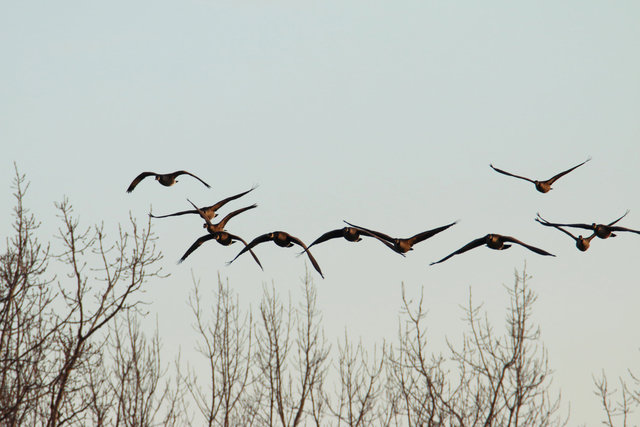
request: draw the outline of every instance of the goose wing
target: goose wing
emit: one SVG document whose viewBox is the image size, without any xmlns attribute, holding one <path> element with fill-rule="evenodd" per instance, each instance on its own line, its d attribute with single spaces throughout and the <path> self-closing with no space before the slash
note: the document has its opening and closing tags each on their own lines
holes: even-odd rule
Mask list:
<svg viewBox="0 0 640 427">
<path fill-rule="evenodd" d="M 173 175 L 174 178 L 181 175 L 185 174 L 191 176 L 195 178 L 205 185 L 208 188 L 210 188 L 210 185 L 195 175 L 189 172 L 184 170 L 182 170 L 174 172 L 170 175 Z"/>
<path fill-rule="evenodd" d="M 553 184 L 556 180 L 572 171 L 577 168 L 581 166 L 591 160 L 591 156 L 588 159 L 581 163 L 571 168 L 559 173 L 548 180 L 546 181 L 549 185 Z"/>
<path fill-rule="evenodd" d="M 131 192 L 132 192 L 137 185 L 145 178 L 149 176 L 156 176 L 157 174 L 153 172 L 144 172 L 140 174 L 131 182 L 131 183 L 127 189 L 126 192 L 130 193 Z"/>
<path fill-rule="evenodd" d="M 149 216 L 153 218 L 163 218 L 188 214 L 197 214 L 199 213 L 198 210 L 189 210 L 185 211 L 182 211 L 170 214 L 157 216 L 150 213 Z"/>
<path fill-rule="evenodd" d="M 391 237 L 381 232 L 376 231 L 352 224 L 346 221 L 344 221 L 344 222 L 352 227 L 362 230 L 366 232 L 370 235 L 376 236 L 387 241 L 388 242 L 394 242 L 394 238 Z"/>
<path fill-rule="evenodd" d="M 447 260 L 455 255 L 460 254 L 477 247 L 482 245 L 486 243 L 486 235 L 482 237 L 474 240 L 452 253 L 438 261 L 430 263 L 430 265 L 438 264 Z"/>
<path fill-rule="evenodd" d="M 318 238 L 309 245 L 308 245 L 307 249 L 311 248 L 313 245 L 317 244 L 322 243 L 328 240 L 341 237 L 343 236 L 343 230 L 345 229 L 337 229 L 325 233 Z"/>
<path fill-rule="evenodd" d="M 531 179 L 526 177 L 513 174 L 503 170 L 495 167 L 491 164 L 490 163 L 490 167 L 497 172 L 498 172 L 505 175 L 514 177 L 525 180 L 530 182 L 535 183 L 534 180 Z"/>
<path fill-rule="evenodd" d="M 261 243 L 266 242 L 270 240 L 273 240 L 273 233 L 266 233 L 255 238 L 248 244 L 246 244 L 244 248 L 230 261 L 226 264 L 230 264 L 241 255 L 246 252 L 250 250 L 257 245 Z"/>
<path fill-rule="evenodd" d="M 289 235 L 290 241 L 302 247 L 307 254 L 311 262 L 315 269 L 321 276 L 324 280 L 324 276 L 321 270 L 319 265 L 311 253 L 308 249 L 308 247 L 298 238 L 294 236 Z"/>
<path fill-rule="evenodd" d="M 385 245 L 395 252 L 405 257 L 406 255 L 398 250 L 395 245 L 369 230 L 357 227 L 354 227 L 361 231 L 361 233 L 365 234 L 378 240 Z"/>
<path fill-rule="evenodd" d="M 221 208 L 226 204 L 231 201 L 239 198 L 254 190 L 257 186 L 258 185 L 254 185 L 252 188 L 244 192 L 231 196 L 219 201 L 213 205 L 208 207 L 208 209 L 213 209 L 211 210 L 216 211 Z"/>
<path fill-rule="evenodd" d="M 234 211 L 225 216 L 221 221 L 217 224 L 220 229 L 224 229 L 224 228 L 229 220 L 235 216 L 243 212 L 258 207 L 257 203 L 252 205 L 248 206 Z"/>
<path fill-rule="evenodd" d="M 632 232 L 638 234 L 640 234 L 640 231 L 624 227 L 618 226 L 612 226 L 610 227 L 612 231 L 623 231 Z"/>
<path fill-rule="evenodd" d="M 457 222 L 458 221 L 430 230 L 419 233 L 408 239 L 410 244 L 413 245 L 418 243 L 431 237 L 436 234 L 441 232 L 456 224 Z"/>
<path fill-rule="evenodd" d="M 245 246 L 246 248 L 247 244 L 246 241 L 240 237 L 227 232 L 228 235 L 234 240 L 236 240 L 242 242 Z M 263 267 L 261 263 L 255 254 L 250 248 L 249 251 L 253 258 L 263 271 L 264 271 Z"/>
<path fill-rule="evenodd" d="M 563 232 L 568 235 L 573 239 L 576 241 L 578 240 L 576 236 L 575 236 L 570 232 L 561 227 L 548 222 L 538 214 L 538 218 L 535 218 L 536 221 L 541 224 L 547 226 L 553 227 Z"/>
<path fill-rule="evenodd" d="M 502 236 L 503 241 L 515 243 L 520 245 L 532 251 L 541 255 L 549 256 L 553 256 L 555 257 L 556 256 L 544 250 L 527 244 L 513 237 L 509 236 Z"/>
<path fill-rule="evenodd" d="M 209 240 L 215 239 L 217 236 L 213 234 L 209 234 L 199 238 L 191 245 L 177 263 L 182 263 L 188 256 L 198 248 L 205 242 Z"/>
<path fill-rule="evenodd" d="M 550 227 L 568 227 L 585 229 L 592 230 L 593 228 L 594 227 L 590 224 L 578 223 L 552 223 L 547 220 L 543 218 L 538 214 L 537 213 L 538 217 L 543 221 L 537 221 L 541 224 Z"/>
<path fill-rule="evenodd" d="M 625 217 L 629 212 L 629 210 L 627 210 L 622 216 L 608 224 L 606 225 L 611 226 L 612 226 Z"/>
</svg>

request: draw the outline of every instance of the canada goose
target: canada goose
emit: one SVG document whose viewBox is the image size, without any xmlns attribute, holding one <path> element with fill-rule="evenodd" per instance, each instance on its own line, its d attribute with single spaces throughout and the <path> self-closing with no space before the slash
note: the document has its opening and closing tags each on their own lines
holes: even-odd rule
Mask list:
<svg viewBox="0 0 640 427">
<path fill-rule="evenodd" d="M 474 240 L 461 248 L 438 261 L 429 264 L 432 265 L 443 262 L 455 255 L 463 253 L 469 250 L 485 244 L 491 249 L 500 250 L 508 249 L 512 245 L 504 243 L 509 242 L 518 244 L 538 254 L 548 256 L 556 256 L 548 252 L 533 246 L 524 243 L 512 237 L 495 234 L 488 234 L 485 236 Z"/>
<path fill-rule="evenodd" d="M 624 215 L 608 224 L 598 224 L 594 223 L 590 224 L 583 224 L 579 223 L 575 224 L 567 224 L 551 223 L 547 221 L 542 225 L 558 226 L 578 228 L 592 230 L 598 238 L 605 239 L 609 237 L 616 237 L 616 233 L 615 235 L 614 232 L 621 231 L 626 231 L 635 233 L 640 235 L 640 231 L 631 229 L 625 227 L 617 226 L 613 226 L 615 224 L 627 215 L 629 212 L 628 209 Z"/>
<path fill-rule="evenodd" d="M 542 193 L 546 193 L 552 189 L 551 186 L 556 180 L 572 171 L 578 167 L 591 160 L 591 156 L 587 160 L 567 170 L 560 173 L 545 181 L 532 180 L 532 179 L 526 177 L 513 174 L 497 168 L 490 164 L 490 167 L 499 173 L 518 178 L 532 182 L 535 186 L 538 191 Z"/>
<path fill-rule="evenodd" d="M 223 207 L 227 203 L 240 197 L 254 190 L 258 186 L 254 186 L 249 190 L 224 199 L 220 201 L 213 205 L 205 207 L 199 208 L 208 220 L 214 219 L 217 215 L 216 211 Z M 194 210 L 189 210 L 177 212 L 172 214 L 157 216 L 149 214 L 150 217 L 155 218 L 164 218 L 173 216 L 177 216 L 187 214 L 197 214 L 199 213 L 197 209 L 192 209 Z"/>
<path fill-rule="evenodd" d="M 317 272 L 324 278 L 323 274 L 317 262 L 308 249 L 308 248 L 300 239 L 282 231 L 275 231 L 273 232 L 264 234 L 255 238 L 237 254 L 237 256 L 227 263 L 230 264 L 241 255 L 248 250 L 250 250 L 257 245 L 264 242 L 272 241 L 277 245 L 281 247 L 290 247 L 296 244 L 300 246 L 304 249 Z"/>
<path fill-rule="evenodd" d="M 203 236 L 199 238 L 189 247 L 185 253 L 180 259 L 177 263 L 182 263 L 190 254 L 198 248 L 205 242 L 211 240 L 216 240 L 220 244 L 224 246 L 228 246 L 236 241 L 240 241 L 244 244 L 246 249 L 247 243 L 243 239 L 237 236 L 224 231 L 220 231 L 209 234 Z M 259 260 L 253 251 L 249 249 L 249 251 L 262 270 L 263 268 Z"/>
<path fill-rule="evenodd" d="M 186 174 L 191 176 L 197 179 L 201 182 L 208 188 L 211 186 L 198 177 L 186 171 L 182 170 L 171 173 L 165 174 L 160 174 L 153 172 L 144 172 L 140 174 L 133 180 L 129 186 L 126 191 L 129 193 L 133 191 L 136 186 L 145 178 L 149 176 L 154 176 L 157 181 L 164 186 L 171 186 L 177 182 L 176 178 L 181 175 Z"/>
<path fill-rule="evenodd" d="M 226 215 L 220 222 L 216 224 L 212 224 L 205 213 L 192 202 L 188 199 L 186 200 L 193 205 L 196 211 L 205 221 L 202 228 L 206 228 L 209 233 L 213 233 L 223 231 L 228 221 L 235 216 L 241 213 L 250 209 L 256 208 L 259 205 L 255 204 L 251 205 L 234 211 Z"/>
<path fill-rule="evenodd" d="M 361 230 L 354 227 L 343 227 L 343 228 L 330 231 L 325 233 L 318 238 L 309 245 L 308 245 L 307 249 L 310 249 L 313 245 L 321 243 L 331 239 L 342 237 L 351 242 L 359 242 L 361 239 Z"/>
<path fill-rule="evenodd" d="M 376 238 L 379 240 L 391 249 L 402 255 L 408 251 L 413 250 L 412 246 L 427 239 L 440 232 L 443 231 L 457 223 L 457 221 L 454 222 L 441 227 L 419 233 L 409 238 L 393 238 L 383 233 L 364 228 L 364 227 L 357 226 L 345 221 L 347 224 L 360 230 L 366 234 Z"/>
<path fill-rule="evenodd" d="M 576 243 L 576 247 L 581 251 L 585 251 L 589 249 L 591 240 L 597 235 L 594 232 L 590 237 L 584 238 L 581 234 L 577 237 L 568 231 L 561 227 L 557 225 L 550 223 L 538 214 L 538 218 L 535 218 L 536 221 L 543 225 L 553 227 L 563 232 L 568 235 L 573 239 L 574 239 Z"/>
</svg>

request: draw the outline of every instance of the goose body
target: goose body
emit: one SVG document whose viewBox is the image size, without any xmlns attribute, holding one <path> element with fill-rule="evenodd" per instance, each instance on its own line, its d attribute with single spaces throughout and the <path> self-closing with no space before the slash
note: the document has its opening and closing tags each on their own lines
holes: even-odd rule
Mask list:
<svg viewBox="0 0 640 427">
<path fill-rule="evenodd" d="M 505 250 L 512 246 L 508 243 L 518 244 L 538 254 L 546 256 L 556 256 L 544 250 L 527 244 L 513 237 L 492 233 L 494 234 L 489 234 L 474 240 L 457 250 L 436 262 L 432 262 L 430 265 L 441 263 L 454 256 L 480 246 L 484 244 L 488 247 L 495 250 Z"/>
<path fill-rule="evenodd" d="M 160 174 L 153 172 L 143 172 L 134 179 L 129 186 L 126 191 L 130 194 L 140 182 L 147 177 L 154 176 L 156 181 L 158 181 L 161 185 L 166 186 L 172 186 L 177 182 L 176 178 L 181 175 L 185 174 L 194 177 L 202 183 L 208 188 L 211 186 L 195 175 L 191 173 L 184 170 L 180 170 L 172 173 L 164 174 Z"/>
<path fill-rule="evenodd" d="M 354 227 L 343 227 L 343 228 L 330 231 L 325 233 L 308 245 L 308 249 L 317 244 L 325 242 L 331 239 L 339 238 L 341 237 L 351 242 L 358 242 L 363 239 L 361 239 L 361 231 Z"/>
<path fill-rule="evenodd" d="M 261 243 L 272 241 L 277 245 L 281 247 L 291 247 L 295 244 L 303 248 L 310 260 L 316 271 L 324 278 L 323 274 L 318 263 L 312 255 L 307 246 L 298 238 L 289 234 L 289 233 L 282 231 L 275 231 L 270 233 L 266 233 L 255 238 L 232 259 L 228 264 L 230 264 L 234 261 L 241 255 Z"/>
<path fill-rule="evenodd" d="M 402 255 L 411 250 L 413 250 L 413 245 L 423 241 L 443 231 L 456 224 L 458 221 L 440 227 L 422 232 L 408 238 L 394 238 L 380 232 L 357 226 L 345 221 L 349 225 L 359 230 L 365 234 L 377 239 L 394 251 Z"/>
<path fill-rule="evenodd" d="M 522 176 L 511 173 L 495 167 L 490 163 L 490 167 L 499 173 L 528 181 L 534 184 L 537 191 L 542 193 L 546 193 L 550 191 L 553 183 L 561 177 L 567 174 L 582 165 L 591 160 L 591 158 L 589 158 L 581 163 L 571 168 L 557 174 L 551 178 L 547 180 L 543 181 L 535 180 Z"/>
<path fill-rule="evenodd" d="M 596 236 L 601 239 L 606 239 L 610 237 L 616 237 L 615 232 L 630 232 L 640 234 L 640 230 L 636 230 L 614 225 L 626 216 L 629 212 L 628 210 L 626 213 L 617 219 L 607 224 L 593 223 L 589 224 L 583 223 L 552 223 L 546 220 L 542 220 L 545 222 L 538 221 L 543 225 L 552 226 L 566 227 L 579 228 L 593 231 Z M 541 219 L 542 217 L 538 214 Z"/>
<path fill-rule="evenodd" d="M 197 249 L 204 243 L 211 240 L 215 240 L 220 244 L 224 246 L 228 246 L 237 241 L 241 242 L 247 247 L 247 242 L 238 236 L 232 234 L 225 231 L 221 231 L 208 234 L 200 237 L 191 245 L 177 263 L 182 263 L 189 255 Z M 249 249 L 249 251 L 254 259 L 261 269 L 263 268 L 259 260 L 253 251 Z"/>
<path fill-rule="evenodd" d="M 239 214 L 248 210 L 256 208 L 259 205 L 255 204 L 233 211 L 225 216 L 221 221 L 216 224 L 211 223 L 207 216 L 201 209 L 197 208 L 195 204 L 187 199 L 205 221 L 202 228 L 206 228 L 209 233 L 212 233 L 224 231 L 227 223 L 230 219 Z"/>
<path fill-rule="evenodd" d="M 555 228 L 571 237 L 575 242 L 578 249 L 583 252 L 589 249 L 591 240 L 596 236 L 595 231 L 591 236 L 586 238 L 581 235 L 577 236 L 577 237 L 570 232 L 566 230 L 559 225 L 551 223 L 541 217 L 538 212 L 538 217 L 534 219 L 542 225 Z"/>
<path fill-rule="evenodd" d="M 178 216 L 188 214 L 200 214 L 204 218 L 211 220 L 217 216 L 217 211 L 230 201 L 237 199 L 243 196 L 257 188 L 256 185 L 250 189 L 244 192 L 226 198 L 214 204 L 214 205 L 182 211 L 170 214 L 157 216 L 155 215 L 149 214 L 150 217 L 155 218 L 165 218 L 174 216 Z"/>
</svg>

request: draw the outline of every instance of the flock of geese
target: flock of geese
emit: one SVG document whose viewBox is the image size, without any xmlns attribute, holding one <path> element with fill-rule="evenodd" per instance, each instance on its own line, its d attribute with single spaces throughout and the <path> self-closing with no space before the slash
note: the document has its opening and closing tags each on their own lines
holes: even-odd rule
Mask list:
<svg viewBox="0 0 640 427">
<path fill-rule="evenodd" d="M 205 242 L 213 240 L 224 246 L 228 246 L 237 241 L 242 242 L 244 247 L 228 264 L 230 264 L 245 252 L 249 252 L 258 265 L 262 268 L 260 261 L 252 249 L 258 244 L 270 241 L 281 247 L 300 246 L 306 254 L 317 272 L 324 278 L 321 268 L 309 250 L 313 246 L 337 238 L 343 238 L 351 242 L 359 242 L 363 236 L 376 239 L 394 251 L 403 256 L 417 244 L 455 225 L 458 221 L 419 233 L 409 238 L 395 238 L 381 232 L 373 230 L 344 221 L 348 226 L 326 232 L 307 246 L 302 240 L 284 231 L 276 231 L 260 235 L 248 243 L 240 237 L 226 231 L 226 226 L 230 219 L 246 211 L 256 208 L 257 203 L 231 212 L 215 225 L 210 221 L 218 215 L 217 211 L 229 202 L 239 198 L 254 190 L 255 186 L 248 190 L 226 198 L 210 206 L 198 207 L 188 199 L 186 200 L 195 208 L 159 216 L 148 214 L 153 218 L 164 218 L 189 214 L 198 214 L 205 222 L 203 226 L 208 233 L 196 240 L 186 251 L 178 262 L 182 262 Z M 570 236 L 580 251 L 586 251 L 594 237 L 605 239 L 616 236 L 615 232 L 629 232 L 640 234 L 640 230 L 635 230 L 615 225 L 627 215 L 628 211 L 624 215 L 607 224 L 553 223 L 545 219 L 538 213 L 536 221 L 546 227 L 552 227 Z M 430 265 L 441 263 L 452 257 L 483 245 L 495 250 L 505 250 L 515 243 L 543 256 L 556 256 L 546 251 L 525 243 L 513 237 L 492 233 L 471 241 L 459 249 Z M 198 180 L 209 189 L 209 184 L 190 172 L 182 170 L 171 173 L 163 174 L 152 172 L 143 172 L 134 179 L 126 190 L 130 194 L 143 179 L 152 176 L 163 186 L 171 186 L 178 182 L 176 178 L 182 175 L 188 175 Z M 539 192 L 546 193 L 552 190 L 551 186 L 560 178 L 591 160 L 589 159 L 544 181 L 535 180 L 508 172 L 490 165 L 492 169 L 499 173 L 531 182 Z M 592 233 L 589 237 L 577 236 L 562 227 L 590 230 Z"/>
</svg>

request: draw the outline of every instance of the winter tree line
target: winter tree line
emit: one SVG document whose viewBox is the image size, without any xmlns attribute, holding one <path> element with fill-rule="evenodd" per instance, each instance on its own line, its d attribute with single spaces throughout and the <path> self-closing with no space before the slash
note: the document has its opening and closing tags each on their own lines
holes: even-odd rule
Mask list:
<svg viewBox="0 0 640 427">
<path fill-rule="evenodd" d="M 157 329 L 150 334 L 140 326 L 147 313 L 144 286 L 165 278 L 160 267 L 162 258 L 150 222 L 140 223 L 133 217 L 109 233 L 100 225 L 82 225 L 68 199 L 55 204 L 61 250 L 55 252 L 38 237 L 39 222 L 24 204 L 29 182 L 17 169 L 12 185 L 15 204 L 10 218 L 13 230 L 0 257 L 0 426 L 48 425 L 144 426 L 159 425 L 257 426 L 334 425 L 359 426 L 466 426 L 567 425 L 571 416 L 551 386 L 553 376 L 533 313 L 537 295 L 528 285 L 527 272 L 516 273 L 513 285 L 507 289 L 510 297 L 505 327 L 500 334 L 470 297 L 464 306 L 465 330 L 457 346 L 449 341 L 445 353 L 435 354 L 428 345 L 426 308 L 421 299 L 413 302 L 403 294 L 397 338 L 369 349 L 346 336 L 332 341 L 323 334 L 322 317 L 316 305 L 316 286 L 308 274 L 303 281 L 303 299 L 296 303 L 283 300 L 274 287 L 265 287 L 258 310 L 245 310 L 229 285 L 219 278 L 213 297 L 203 294 L 203 287 L 196 280 L 188 302 L 192 311 L 197 353 L 209 370 L 197 372 L 178 356 L 172 361 L 161 360 L 161 340 Z M 631 372 L 612 387 L 605 374 L 594 379 L 594 402 L 602 406 L 602 422 L 607 426 L 630 425 L 640 406 L 640 378 Z M 68 274 L 52 276 L 53 266 Z"/>
</svg>

